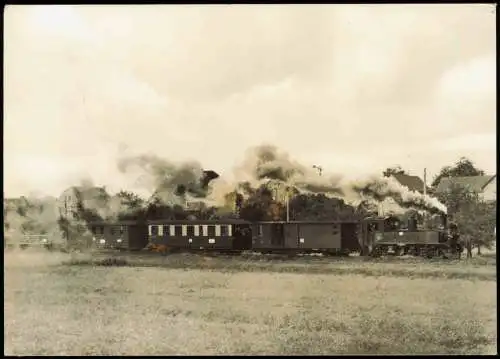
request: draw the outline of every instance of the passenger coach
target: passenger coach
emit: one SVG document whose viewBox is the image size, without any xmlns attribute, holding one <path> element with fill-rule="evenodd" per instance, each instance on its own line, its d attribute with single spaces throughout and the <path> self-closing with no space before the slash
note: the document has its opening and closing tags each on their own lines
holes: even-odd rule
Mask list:
<svg viewBox="0 0 500 359">
<path fill-rule="evenodd" d="M 90 228 L 92 235 L 93 246 L 97 248 L 104 249 L 133 250 L 140 250 L 146 247 L 148 242 L 147 229 L 147 224 L 134 221 L 119 221 L 117 222 L 94 222 L 90 223 Z"/>
<path fill-rule="evenodd" d="M 192 250 L 240 251 L 245 250 L 250 250 L 252 246 L 252 240 L 250 222 L 239 220 L 203 221 L 196 220 L 156 220 L 148 222 L 149 247 L 162 251 L 168 251 L 177 249 Z"/>
</svg>

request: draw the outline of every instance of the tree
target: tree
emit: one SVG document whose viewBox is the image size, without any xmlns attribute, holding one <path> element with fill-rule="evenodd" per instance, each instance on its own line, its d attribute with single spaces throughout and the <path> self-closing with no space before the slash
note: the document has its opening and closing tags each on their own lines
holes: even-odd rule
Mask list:
<svg viewBox="0 0 500 359">
<path fill-rule="evenodd" d="M 407 174 L 406 171 L 401 168 L 402 167 L 398 165 L 396 166 L 387 168 L 383 173 L 384 177 L 389 177 L 396 174 Z"/>
<path fill-rule="evenodd" d="M 480 176 L 484 175 L 484 171 L 476 168 L 473 162 L 465 157 L 461 157 L 455 164 L 454 166 L 447 166 L 443 167 L 438 175 L 434 179 L 431 185 L 434 188 L 436 188 L 442 178 L 451 177 L 461 177 L 476 176 Z"/>
<path fill-rule="evenodd" d="M 458 225 L 459 231 L 465 242 L 469 242 L 478 247 L 478 254 L 480 254 L 481 247 L 491 248 L 495 238 L 493 233 L 496 225 L 496 203 L 487 203 L 480 201 L 478 194 L 473 192 L 468 191 L 465 187 L 454 183 L 447 192 L 439 194 L 439 199 L 448 207 L 448 215 L 449 221 L 452 221 Z"/>
<path fill-rule="evenodd" d="M 143 206 L 144 202 L 144 200 L 136 194 L 132 192 L 128 191 L 121 190 L 117 195 L 121 200 L 122 198 L 123 203 L 127 205 L 131 208 L 138 208 Z"/>
<path fill-rule="evenodd" d="M 323 194 L 301 194 L 294 197 L 290 202 L 290 210 L 295 220 L 351 220 L 359 217 L 359 214 L 354 207 L 347 204 L 341 199 L 328 197 Z"/>
</svg>

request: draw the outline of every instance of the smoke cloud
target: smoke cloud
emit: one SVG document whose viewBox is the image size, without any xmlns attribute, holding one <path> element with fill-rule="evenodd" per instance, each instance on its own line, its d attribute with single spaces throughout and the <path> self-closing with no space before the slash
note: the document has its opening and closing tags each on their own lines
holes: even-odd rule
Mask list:
<svg viewBox="0 0 500 359">
<path fill-rule="evenodd" d="M 91 221 L 130 219 L 149 214 L 152 208 L 164 207 L 168 211 L 158 212 L 156 216 L 175 215 L 185 211 L 187 202 L 198 202 L 202 211 L 216 207 L 222 213 L 234 211 L 237 201 L 239 206 L 252 205 L 259 201 L 264 201 L 275 218 L 279 217 L 286 199 L 299 195 L 324 195 L 330 198 L 336 198 L 355 209 L 360 206 L 371 208 L 382 205 L 386 211 L 401 214 L 409 209 L 433 213 L 446 213 L 446 207 L 435 198 L 411 191 L 392 178 L 374 175 L 355 180 L 345 175 L 325 172 L 321 175 L 312 167 L 298 162 L 287 153 L 271 145 L 261 145 L 249 149 L 241 165 L 235 168 L 233 180 L 204 169 L 201 164 L 195 161 L 176 163 L 151 154 L 125 155 L 118 157 L 116 164 L 121 174 L 129 178 L 135 185 L 144 189 L 149 196 L 140 197 L 133 192 L 124 190 L 115 194 L 109 194 L 104 187 L 98 187 L 90 180 L 84 179 L 76 186 L 65 191 L 59 200 L 51 199 L 23 198 L 16 201 L 4 201 L 5 233 L 13 238 L 16 234 L 29 232 L 48 233 L 60 239 L 62 229 L 60 215 L 72 218 L 80 228 L 80 232 L 88 234 L 88 225 Z M 68 205 L 67 198 L 74 202 Z"/>
<path fill-rule="evenodd" d="M 404 209 L 413 209 L 434 212 L 446 212 L 446 207 L 436 199 L 410 190 L 391 178 L 386 178 L 381 175 L 377 176 L 372 175 L 365 178 L 354 180 L 340 174 L 333 174 L 325 173 L 321 175 L 310 166 L 306 166 L 291 158 L 288 153 L 281 151 L 276 147 L 271 145 L 263 145 L 252 148 L 247 151 L 247 156 L 238 172 L 245 174 L 246 180 L 238 184 L 235 189 L 241 188 L 246 193 L 249 186 L 257 187 L 266 181 L 274 181 L 283 184 L 283 188 L 290 187 L 301 193 L 321 193 L 334 198 L 340 198 L 352 205 L 358 205 L 363 201 L 370 200 L 376 203 L 382 203 L 391 198 L 394 202 L 391 208 L 393 211 L 400 212 Z"/>
<path fill-rule="evenodd" d="M 406 209 L 434 212 L 446 212 L 446 207 L 436 199 L 409 190 L 393 179 L 374 175 L 359 179 L 351 179 L 341 174 L 324 173 L 320 175 L 313 167 L 300 163 L 285 152 L 272 145 L 266 144 L 248 149 L 245 157 L 241 164 L 235 168 L 235 180 L 231 182 L 223 177 L 207 179 L 201 164 L 195 161 L 177 164 L 153 155 L 142 155 L 122 157 L 118 161 L 118 167 L 121 172 L 133 176 L 136 182 L 148 187 L 153 193 L 152 198 L 158 203 L 165 205 L 184 205 L 187 200 L 198 200 L 210 206 L 223 207 L 228 205 L 228 193 L 239 193 L 246 201 L 256 190 L 265 186 L 269 188 L 278 202 L 283 202 L 287 195 L 300 194 L 323 194 L 329 197 L 342 199 L 348 204 L 356 206 L 363 201 L 371 201 L 375 204 L 384 203 L 385 208 L 390 207 L 393 212 L 402 212 Z"/>
<path fill-rule="evenodd" d="M 119 157 L 117 165 L 121 173 L 134 177 L 136 184 L 148 190 L 152 196 L 159 199 L 162 203 L 174 205 L 175 204 L 183 204 L 183 200 L 206 197 L 207 189 L 204 185 L 203 180 L 205 174 L 200 164 L 194 161 L 178 164 L 170 162 L 155 155 L 143 154 L 144 155 L 132 156 L 131 155 Z"/>
</svg>

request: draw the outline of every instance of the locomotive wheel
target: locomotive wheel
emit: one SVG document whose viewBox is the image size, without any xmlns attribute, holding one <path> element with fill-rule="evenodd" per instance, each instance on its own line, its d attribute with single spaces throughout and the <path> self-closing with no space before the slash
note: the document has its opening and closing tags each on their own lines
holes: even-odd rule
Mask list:
<svg viewBox="0 0 500 359">
<path fill-rule="evenodd" d="M 372 256 L 376 258 L 380 257 L 381 255 L 381 251 L 380 247 L 375 247 L 372 252 Z"/>
</svg>

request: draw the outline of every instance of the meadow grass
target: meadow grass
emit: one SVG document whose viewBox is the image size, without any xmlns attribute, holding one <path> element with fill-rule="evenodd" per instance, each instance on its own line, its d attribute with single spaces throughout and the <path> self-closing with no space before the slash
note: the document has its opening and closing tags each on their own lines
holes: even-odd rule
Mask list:
<svg viewBox="0 0 500 359">
<path fill-rule="evenodd" d="M 292 260 L 233 258 L 217 258 L 179 255 L 167 257 L 110 255 L 76 256 L 25 253 L 5 255 L 4 325 L 5 355 L 70 355 L 277 354 L 496 354 L 496 266 L 493 259 L 440 262 L 380 260 L 373 262 L 360 259 L 329 260 Z"/>
</svg>

